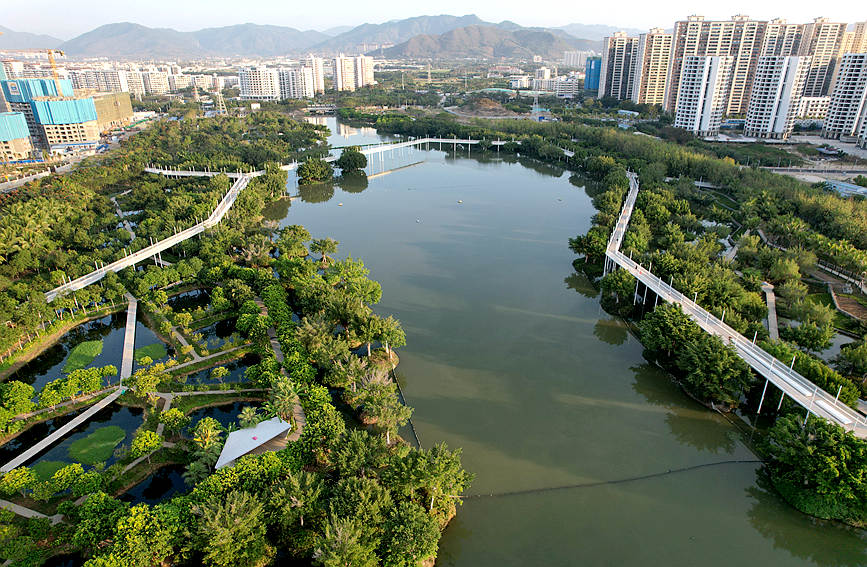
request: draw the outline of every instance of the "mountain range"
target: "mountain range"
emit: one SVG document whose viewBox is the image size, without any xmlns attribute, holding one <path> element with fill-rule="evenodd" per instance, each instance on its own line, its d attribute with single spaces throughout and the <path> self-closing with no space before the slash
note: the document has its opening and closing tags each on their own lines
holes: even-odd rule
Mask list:
<svg viewBox="0 0 867 567">
<path fill-rule="evenodd" d="M 495 23 L 483 21 L 475 15 L 456 16 L 438 15 L 394 20 L 379 24 L 362 24 L 353 28 L 337 27 L 324 32 L 250 23 L 183 32 L 168 28 L 153 28 L 129 22 L 106 24 L 64 42 L 55 38 L 0 28 L 0 49 L 43 48 L 55 47 L 64 50 L 69 57 L 100 57 L 145 59 L 192 58 L 211 56 L 256 56 L 269 57 L 310 51 L 323 54 L 334 54 L 338 52 L 356 53 L 385 44 L 395 46 L 385 51 L 394 55 L 442 57 L 508 57 L 534 54 L 551 55 L 566 49 L 598 49 L 601 35 L 618 28 L 577 24 L 555 28 L 527 28 L 510 21 Z M 581 40 L 576 34 L 585 32 L 589 35 Z M 426 45 L 431 51 L 425 55 L 421 52 Z"/>
<path fill-rule="evenodd" d="M 530 58 L 535 55 L 552 58 L 559 58 L 566 50 L 599 48 L 597 42 L 572 37 L 556 30 L 525 28 L 510 30 L 493 26 L 473 25 L 452 30 L 439 35 L 418 35 L 396 46 L 383 50 L 385 57 L 432 58 Z"/>
</svg>

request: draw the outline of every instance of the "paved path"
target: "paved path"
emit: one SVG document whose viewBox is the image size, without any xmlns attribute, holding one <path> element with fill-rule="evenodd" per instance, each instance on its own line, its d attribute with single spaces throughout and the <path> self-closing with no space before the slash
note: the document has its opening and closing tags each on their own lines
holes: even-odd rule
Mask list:
<svg viewBox="0 0 867 567">
<path fill-rule="evenodd" d="M 293 431 L 287 438 L 288 441 L 295 441 L 300 438 L 303 429 L 306 425 L 306 416 L 300 402 L 293 407 L 293 418 L 295 426 Z M 275 355 L 275 360 L 281 364 L 281 375 L 289 378 L 287 371 L 282 366 L 284 358 L 281 347 L 277 338 L 274 326 L 272 324 L 267 331 L 269 340 Z M 256 298 L 256 302 L 260 309 L 262 315 L 268 316 L 268 310 L 264 303 L 260 298 Z"/>
<path fill-rule="evenodd" d="M 115 197 L 111 197 L 110 200 L 115 205 L 118 217 L 120 218 L 123 225 L 130 235 L 131 241 L 135 239 L 136 235 L 130 223 L 123 215 L 123 213 Z"/>
<path fill-rule="evenodd" d="M 620 247 L 627 228 L 639 189 L 637 174 L 629 173 L 630 189 L 606 249 L 605 274 L 619 266 L 625 269 L 661 299 L 681 306 L 684 312 L 705 331 L 721 339 L 734 347 L 738 355 L 757 372 L 812 414 L 832 421 L 861 438 L 867 438 L 867 418 L 848 406 L 838 402 L 836 398 L 769 354 L 684 295 L 621 252 Z"/>
<path fill-rule="evenodd" d="M 175 339 L 184 347 L 188 347 L 190 346 L 188 342 L 181 333 L 177 331 L 177 327 L 172 327 L 171 332 Z M 191 362 L 195 363 L 200 361 L 204 358 L 196 352 L 195 347 L 190 351 L 190 355 L 194 358 Z"/>
<path fill-rule="evenodd" d="M 39 442 L 17 456 L 0 468 L 0 472 L 7 472 L 29 461 L 41 452 L 55 443 L 79 425 L 85 422 L 98 412 L 116 400 L 125 390 L 121 387 L 117 387 L 114 392 L 96 403 L 68 423 L 59 428 Z"/>
<path fill-rule="evenodd" d="M 18 421 L 46 413 L 53 412 L 60 408 L 80 403 L 103 394 L 115 388 L 117 386 L 109 386 L 102 389 L 82 396 L 76 399 L 72 399 L 65 402 L 60 403 L 55 406 L 46 408 L 23 414 L 16 415 L 9 421 Z"/>
<path fill-rule="evenodd" d="M 128 301 L 127 317 L 124 340 L 123 350 L 123 354 L 120 372 L 120 379 L 122 384 L 123 379 L 128 378 L 132 375 L 132 371 L 134 355 L 137 307 L 137 299 L 127 292 L 125 296 Z"/>
<path fill-rule="evenodd" d="M 777 316 L 775 304 L 775 297 L 774 286 L 767 282 L 762 282 L 762 289 L 766 296 L 766 300 L 768 311 L 768 327 L 769 335 L 772 340 L 779 340 L 779 332 Z"/>
<path fill-rule="evenodd" d="M 184 363 L 178 364 L 167 370 L 172 372 L 179 369 L 201 362 L 207 361 L 224 355 L 238 350 L 246 347 L 248 345 L 241 345 L 228 349 L 216 352 L 204 357 L 199 357 L 197 361 L 196 359 Z"/>
<path fill-rule="evenodd" d="M 56 524 L 61 521 L 63 516 L 60 513 L 50 517 L 42 513 L 16 504 L 6 500 L 0 499 L 0 508 L 5 508 L 20 516 L 27 518 L 49 518 L 52 524 Z"/>
</svg>

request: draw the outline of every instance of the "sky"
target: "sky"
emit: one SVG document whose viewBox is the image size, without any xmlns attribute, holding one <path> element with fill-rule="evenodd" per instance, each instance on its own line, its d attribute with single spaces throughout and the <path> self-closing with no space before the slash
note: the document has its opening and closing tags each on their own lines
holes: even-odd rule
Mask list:
<svg viewBox="0 0 867 567">
<path fill-rule="evenodd" d="M 513 0 L 439 0 L 426 9 L 406 0 L 332 0 L 321 5 L 300 0 L 149 0 L 145 2 L 124 0 L 0 0 L 4 5 L 0 15 L 0 25 L 18 31 L 47 34 L 63 39 L 69 39 L 103 24 L 128 21 L 151 27 L 168 27 L 181 31 L 251 22 L 259 24 L 283 25 L 303 30 L 314 29 L 321 31 L 336 26 L 376 23 L 422 15 L 474 13 L 485 21 L 511 20 L 523 26 L 557 27 L 572 23 L 601 24 L 630 28 L 672 27 L 673 22 L 693 14 L 703 15 L 709 19 L 727 19 L 738 12 L 756 19 L 785 18 L 791 22 L 807 22 L 818 16 L 826 16 L 834 21 L 867 21 L 867 8 L 862 0 L 839 0 L 817 7 L 816 3 L 787 0 L 734 0 L 724 3 L 706 3 L 695 0 L 619 0 L 613 3 L 554 0 L 517 1 Z"/>
</svg>

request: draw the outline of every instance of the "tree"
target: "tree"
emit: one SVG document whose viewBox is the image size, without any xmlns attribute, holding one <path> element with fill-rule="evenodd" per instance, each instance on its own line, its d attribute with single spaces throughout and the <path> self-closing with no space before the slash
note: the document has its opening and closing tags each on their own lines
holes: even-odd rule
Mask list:
<svg viewBox="0 0 867 567">
<path fill-rule="evenodd" d="M 398 320 L 389 315 L 388 317 L 379 320 L 378 331 L 378 338 L 384 345 L 390 361 L 392 357 L 392 348 L 399 348 L 406 345 L 406 336 Z"/>
<path fill-rule="evenodd" d="M 74 533 L 72 537 L 72 543 L 78 547 L 93 552 L 103 547 L 114 534 L 118 521 L 128 513 L 129 505 L 101 491 L 97 491 L 90 494 L 77 511 L 77 519 Z"/>
<path fill-rule="evenodd" d="M 367 165 L 368 161 L 366 156 L 362 154 L 358 146 L 348 146 L 343 149 L 340 157 L 336 160 L 336 164 L 341 170 L 342 174 L 352 173 L 364 169 Z"/>
<path fill-rule="evenodd" d="M 775 485 L 784 497 L 800 510 L 818 517 L 860 522 L 867 520 L 867 443 L 827 420 L 816 418 L 809 419 L 805 427 L 799 415 L 780 416 L 761 442 L 762 451 L 767 457 L 766 465 Z"/>
<path fill-rule="evenodd" d="M 225 500 L 209 500 L 192 506 L 192 513 L 199 517 L 193 537 L 196 541 L 196 546 L 203 551 L 204 564 L 225 567 L 261 565 L 263 561 L 270 553 L 265 536 L 266 532 L 262 503 L 256 497 L 245 491 L 233 490 L 226 495 Z"/>
<path fill-rule="evenodd" d="M 640 324 L 641 343 L 649 350 L 658 354 L 664 354 L 669 357 L 701 333 L 701 329 L 684 313 L 679 304 L 662 304 L 646 315 Z"/>
<path fill-rule="evenodd" d="M 211 371 L 211 378 L 215 379 L 221 382 L 223 378 L 229 374 L 229 370 L 222 366 L 218 366 Z"/>
<path fill-rule="evenodd" d="M 418 451 L 421 467 L 420 477 L 421 485 L 429 497 L 429 511 L 437 510 L 439 518 L 445 518 L 456 503 L 460 503 L 459 497 L 472 481 L 473 476 L 465 471 L 461 464 L 461 448 L 451 452 L 444 442 L 433 446 L 430 450 Z"/>
<path fill-rule="evenodd" d="M 243 408 L 238 416 L 238 422 L 241 428 L 248 428 L 253 427 L 258 424 L 261 420 L 257 413 L 256 407 L 247 406 Z"/>
<path fill-rule="evenodd" d="M 302 470 L 291 474 L 284 480 L 273 487 L 269 500 L 270 507 L 273 511 L 272 517 L 276 517 L 281 528 L 288 530 L 293 529 L 297 523 L 303 529 L 305 522 L 305 516 L 310 517 L 322 511 L 322 500 L 324 485 L 319 476 L 315 473 Z"/>
<path fill-rule="evenodd" d="M 835 333 L 834 328 L 830 325 L 821 327 L 810 321 L 791 327 L 785 327 L 780 330 L 783 339 L 794 342 L 808 352 L 818 353 L 828 348 Z"/>
<path fill-rule="evenodd" d="M 311 158 L 298 165 L 297 172 L 299 180 L 299 184 L 303 185 L 322 182 L 332 179 L 333 173 L 333 169 L 330 163 L 318 158 Z"/>
<path fill-rule="evenodd" d="M 173 535 L 172 530 L 177 527 L 170 523 L 159 507 L 150 508 L 146 503 L 132 507 L 117 523 L 111 554 L 119 560 L 117 565 L 123 565 L 141 567 L 147 567 L 159 564 L 173 552 Z"/>
<path fill-rule="evenodd" d="M 390 445 L 390 435 L 397 432 L 398 427 L 406 424 L 412 415 L 412 408 L 402 404 L 398 398 L 395 385 L 390 382 L 376 382 L 368 385 L 363 392 L 361 398 L 363 413 L 374 421 L 379 429 L 386 433 L 386 443 Z"/>
<path fill-rule="evenodd" d="M 355 429 L 346 434 L 334 450 L 334 464 L 341 477 L 359 476 L 366 477 L 374 477 L 387 463 L 389 452 L 388 446 L 380 436 L 371 435 L 367 431 Z"/>
<path fill-rule="evenodd" d="M 339 242 L 330 238 L 326 238 L 322 239 L 313 239 L 310 246 L 310 252 L 321 254 L 321 262 L 324 267 L 327 263 L 328 259 L 328 254 L 333 254 L 337 252 Z"/>
<path fill-rule="evenodd" d="M 435 519 L 424 511 L 420 506 L 413 502 L 402 502 L 391 514 L 386 524 L 384 536 L 380 547 L 384 567 L 418 567 L 423 560 L 436 557 L 437 548 L 440 535 L 439 527 Z"/>
<path fill-rule="evenodd" d="M 169 432 L 175 434 L 179 432 L 190 424 L 190 417 L 185 415 L 182 411 L 176 408 L 171 408 L 164 411 L 159 414 L 159 422 L 162 423 Z"/>
<path fill-rule="evenodd" d="M 268 402 L 266 404 L 267 411 L 275 415 L 287 423 L 292 423 L 294 410 L 295 406 L 299 404 L 299 391 L 297 387 L 289 378 L 281 375 L 273 385 Z"/>
<path fill-rule="evenodd" d="M 150 454 L 158 449 L 162 446 L 162 437 L 152 431 L 146 430 L 141 431 L 133 438 L 130 449 L 130 456 L 135 459 L 147 455 L 147 459 L 150 464 Z"/>
<path fill-rule="evenodd" d="M 752 374 L 750 369 L 731 346 L 726 346 L 719 337 L 701 333 L 683 347 L 676 365 L 685 373 L 684 385 L 694 396 L 707 403 L 717 403 L 732 406 L 737 406 L 745 390 L 752 381 Z"/>
<path fill-rule="evenodd" d="M 324 567 L 375 567 L 378 563 L 373 544 L 365 540 L 361 529 L 353 518 L 340 518 L 332 517 L 326 525 L 313 556 L 315 563 Z"/>
<path fill-rule="evenodd" d="M 842 348 L 840 353 L 835 360 L 835 363 L 838 371 L 847 376 L 854 376 L 860 379 L 862 386 L 867 380 L 867 342 L 862 342 L 855 345 Z"/>
<path fill-rule="evenodd" d="M 37 476 L 33 470 L 23 466 L 20 466 L 4 474 L 0 479 L 0 492 L 8 496 L 18 493 L 24 496 L 27 490 L 31 490 L 36 486 L 39 481 Z"/>
<path fill-rule="evenodd" d="M 302 257 L 308 254 L 304 244 L 312 238 L 310 234 L 302 225 L 291 225 L 283 228 L 280 232 L 277 241 L 277 246 L 281 256 L 292 257 Z"/>
</svg>

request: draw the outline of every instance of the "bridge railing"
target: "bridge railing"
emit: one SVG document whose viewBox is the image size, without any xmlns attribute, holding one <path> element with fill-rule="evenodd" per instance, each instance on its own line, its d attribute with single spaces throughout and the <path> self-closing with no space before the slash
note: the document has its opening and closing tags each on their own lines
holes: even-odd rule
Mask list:
<svg viewBox="0 0 867 567">
<path fill-rule="evenodd" d="M 812 413 L 828 417 L 842 426 L 863 436 L 867 433 L 867 418 L 848 406 L 838 401 L 837 396 L 832 395 L 784 364 L 760 347 L 754 344 L 734 329 L 673 287 L 624 254 L 619 250 L 634 206 L 638 190 L 637 176 L 630 172 L 630 189 L 606 249 L 606 255 L 613 261 L 623 267 L 665 301 L 678 303 L 689 316 L 704 330 L 716 336 L 722 337 L 734 346 L 739 355 L 753 368 L 768 379 Z"/>
</svg>

